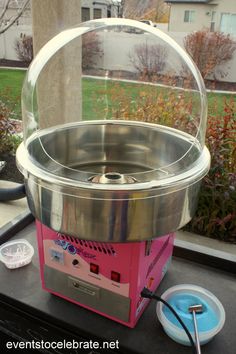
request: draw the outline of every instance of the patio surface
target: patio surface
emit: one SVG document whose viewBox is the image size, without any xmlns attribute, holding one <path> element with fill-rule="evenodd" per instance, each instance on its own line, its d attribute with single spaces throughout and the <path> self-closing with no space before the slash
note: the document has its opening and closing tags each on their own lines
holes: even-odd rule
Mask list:
<svg viewBox="0 0 236 354">
<path fill-rule="evenodd" d="M 14 201 L 4 202 L 0 202 L 0 228 L 1 228 L 15 218 L 25 211 L 28 210 L 28 207 L 26 198 L 25 198 Z M 18 184 L 17 183 L 1 180 L 0 181 L 0 188 L 12 188 L 17 186 Z"/>
</svg>

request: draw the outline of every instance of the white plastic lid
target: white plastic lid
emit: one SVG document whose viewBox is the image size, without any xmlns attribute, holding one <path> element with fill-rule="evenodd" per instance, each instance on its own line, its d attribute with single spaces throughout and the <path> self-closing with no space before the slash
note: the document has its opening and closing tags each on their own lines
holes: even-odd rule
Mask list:
<svg viewBox="0 0 236 354">
<path fill-rule="evenodd" d="M 30 243 L 27 240 L 23 239 L 19 239 L 11 241 L 5 243 L 1 245 L 0 250 L 0 261 L 1 261 L 5 264 L 7 268 L 18 268 L 30 263 L 34 254 L 34 249 Z"/>
</svg>

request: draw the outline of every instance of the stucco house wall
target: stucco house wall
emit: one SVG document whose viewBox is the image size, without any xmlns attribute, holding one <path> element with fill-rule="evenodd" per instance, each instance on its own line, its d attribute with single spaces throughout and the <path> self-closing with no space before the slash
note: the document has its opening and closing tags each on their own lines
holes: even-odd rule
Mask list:
<svg viewBox="0 0 236 354">
<path fill-rule="evenodd" d="M 205 28 L 215 31 L 222 31 L 226 33 L 230 33 L 236 36 L 236 0 L 223 0 L 199 1 L 189 1 L 167 0 L 170 6 L 169 31 L 176 32 L 190 32 L 198 30 Z M 189 11 L 189 18 L 186 18 L 186 11 Z M 226 24 L 228 21 L 232 21 L 231 26 Z"/>
<path fill-rule="evenodd" d="M 210 28 L 211 18 L 210 14 L 212 10 L 216 7 L 211 5 L 197 4 L 192 4 L 186 3 L 188 4 L 171 4 L 170 14 L 169 27 L 169 31 L 176 32 L 190 32 L 204 28 Z M 195 15 L 192 21 L 186 22 L 184 20 L 185 15 L 185 11 L 194 11 Z"/>
</svg>

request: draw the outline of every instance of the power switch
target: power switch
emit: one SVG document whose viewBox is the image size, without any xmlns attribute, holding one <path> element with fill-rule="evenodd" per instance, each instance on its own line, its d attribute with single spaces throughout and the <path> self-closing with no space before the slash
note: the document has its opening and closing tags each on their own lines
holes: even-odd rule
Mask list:
<svg viewBox="0 0 236 354">
<path fill-rule="evenodd" d="M 120 281 L 120 273 L 113 271 L 111 271 L 111 280 L 112 280 L 119 283 Z"/>
<path fill-rule="evenodd" d="M 79 265 L 79 261 L 77 259 L 73 259 L 72 264 L 73 266 L 78 267 Z"/>
<path fill-rule="evenodd" d="M 90 272 L 94 273 L 95 274 L 99 274 L 99 266 L 93 263 L 91 263 L 90 266 Z"/>
</svg>

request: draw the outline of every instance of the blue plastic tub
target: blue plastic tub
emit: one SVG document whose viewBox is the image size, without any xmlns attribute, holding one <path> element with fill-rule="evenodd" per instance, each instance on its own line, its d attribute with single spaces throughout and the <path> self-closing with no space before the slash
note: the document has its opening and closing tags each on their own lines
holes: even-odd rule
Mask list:
<svg viewBox="0 0 236 354">
<path fill-rule="evenodd" d="M 203 309 L 202 313 L 196 314 L 199 334 L 199 338 L 201 345 L 202 345 L 210 341 L 223 327 L 225 320 L 225 311 L 220 301 L 212 293 L 205 289 L 198 286 L 186 284 L 180 284 L 182 285 L 175 286 L 167 290 L 161 297 L 168 302 L 174 309 L 186 325 L 192 335 L 194 340 L 194 332 L 193 317 L 188 308 L 193 305 L 200 304 L 202 305 Z M 168 308 L 160 302 L 158 302 L 156 307 L 158 319 L 159 319 L 165 331 L 172 339 L 181 344 L 189 346 L 190 344 L 189 340 L 181 325 L 176 318 Z"/>
</svg>

